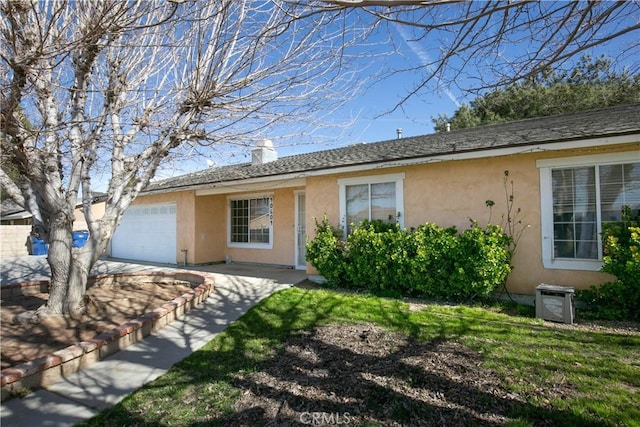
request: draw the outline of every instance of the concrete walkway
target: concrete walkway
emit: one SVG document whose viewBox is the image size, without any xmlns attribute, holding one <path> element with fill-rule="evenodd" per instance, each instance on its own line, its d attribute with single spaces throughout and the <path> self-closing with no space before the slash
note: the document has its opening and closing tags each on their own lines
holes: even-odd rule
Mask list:
<svg viewBox="0 0 640 427">
<path fill-rule="evenodd" d="M 215 290 L 203 304 L 140 342 L 110 356 L 87 369 L 68 377 L 44 390 L 37 391 L 24 398 L 8 400 L 0 408 L 0 422 L 3 427 L 14 426 L 69 426 L 90 418 L 101 410 L 114 405 L 141 386 L 163 374 L 173 365 L 200 348 L 261 300 L 279 290 L 287 288 L 305 279 L 307 273 L 298 270 L 238 264 L 223 264 L 187 269 L 211 272 L 215 277 Z M 106 268 L 111 272 L 169 269 L 178 267 L 143 265 L 118 262 L 111 260 L 103 260 L 96 266 L 97 270 Z M 37 275 L 47 273 L 36 269 L 37 260 L 21 260 L 15 269 L 31 270 L 33 280 Z M 4 284 L 5 269 L 13 266 L 4 258 L 0 263 Z M 7 273 L 7 277 L 18 276 L 20 272 Z"/>
</svg>

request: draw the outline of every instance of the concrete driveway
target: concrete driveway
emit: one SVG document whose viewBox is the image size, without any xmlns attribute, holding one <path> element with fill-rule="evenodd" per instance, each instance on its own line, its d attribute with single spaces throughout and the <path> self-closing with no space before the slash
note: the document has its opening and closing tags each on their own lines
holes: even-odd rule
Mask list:
<svg viewBox="0 0 640 427">
<path fill-rule="evenodd" d="M 89 368 L 65 378 L 59 382 L 20 399 L 13 399 L 3 403 L 0 407 L 1 426 L 71 426 L 91 417 L 101 410 L 114 405 L 131 393 L 164 373 L 176 363 L 200 348 L 256 304 L 273 293 L 298 283 L 308 277 L 304 271 L 255 265 L 235 264 L 218 264 L 208 266 L 186 267 L 191 270 L 205 271 L 215 275 L 215 289 L 207 300 L 198 307 L 150 336 L 96 363 Z M 48 268 L 46 258 L 33 256 L 0 260 L 3 284 L 24 280 L 48 279 Z M 178 266 L 135 264 L 118 260 L 100 260 L 92 273 L 183 269 Z"/>
</svg>

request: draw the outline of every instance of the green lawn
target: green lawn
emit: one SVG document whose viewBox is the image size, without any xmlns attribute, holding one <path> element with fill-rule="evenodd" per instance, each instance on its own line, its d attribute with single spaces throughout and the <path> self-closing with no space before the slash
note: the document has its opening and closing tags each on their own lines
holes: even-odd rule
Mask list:
<svg viewBox="0 0 640 427">
<path fill-rule="evenodd" d="M 283 353 L 284 345 L 288 340 L 324 325 L 374 324 L 411 339 L 414 346 L 447 343 L 468 349 L 478 361 L 476 369 L 493 373 L 502 388 L 518 398 L 514 400 L 494 397 L 490 391 L 479 389 L 466 390 L 485 402 L 483 407 L 499 406 L 508 425 L 526 426 L 531 425 L 640 425 L 640 334 L 550 325 L 532 317 L 505 314 L 501 307 L 478 307 L 435 305 L 413 306 L 397 300 L 327 291 L 292 288 L 278 293 L 256 306 L 203 348 L 172 368 L 169 372 L 128 397 L 114 408 L 102 412 L 85 424 L 98 426 L 147 425 L 233 425 L 237 402 L 250 391 L 264 390 L 256 386 L 245 388 L 245 379 L 271 366 Z M 396 400 L 399 411 L 382 411 L 362 402 L 362 411 L 368 411 L 369 416 L 361 418 L 352 405 L 347 420 L 350 425 L 428 425 L 438 420 L 427 418 L 440 410 L 426 403 L 404 398 L 396 389 L 392 394 L 377 385 L 376 393 Z M 315 400 L 312 411 L 338 413 L 340 409 L 335 403 L 335 390 L 327 390 L 327 402 Z M 414 367 L 415 375 L 456 386 L 451 378 L 442 378 L 437 368 L 425 373 Z M 455 409 L 447 409 L 449 415 L 474 413 L 475 408 L 464 408 L 464 399 L 458 399 Z M 290 392 L 315 379 L 305 378 L 305 384 L 290 384 Z M 345 401 L 357 404 L 356 396 L 339 396 Z M 311 425 L 312 420 L 307 413 L 301 421 Z M 258 417 L 255 424 L 265 424 L 269 420 Z M 491 424 L 479 419 L 471 424 L 486 425 Z M 284 424 L 276 418 L 271 425 Z M 403 378 L 404 383 L 411 383 L 411 378 Z M 339 418 L 324 419 L 336 423 Z M 288 412 L 302 411 L 293 407 Z M 339 354 L 348 356 L 344 349 Z"/>
</svg>

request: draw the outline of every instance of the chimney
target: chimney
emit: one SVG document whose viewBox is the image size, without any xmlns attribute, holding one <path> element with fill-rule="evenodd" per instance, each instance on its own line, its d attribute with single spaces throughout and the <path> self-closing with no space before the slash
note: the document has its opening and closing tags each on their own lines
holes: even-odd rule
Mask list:
<svg viewBox="0 0 640 427">
<path fill-rule="evenodd" d="M 278 158 L 277 152 L 274 149 L 272 141 L 268 139 L 264 139 L 256 144 L 256 148 L 252 149 L 252 165 L 258 165 L 263 164 L 277 160 Z"/>
<path fill-rule="evenodd" d="M 403 132 L 402 128 L 397 128 L 396 132 L 397 134 L 397 139 L 401 139 L 402 137 L 402 132 Z"/>
</svg>

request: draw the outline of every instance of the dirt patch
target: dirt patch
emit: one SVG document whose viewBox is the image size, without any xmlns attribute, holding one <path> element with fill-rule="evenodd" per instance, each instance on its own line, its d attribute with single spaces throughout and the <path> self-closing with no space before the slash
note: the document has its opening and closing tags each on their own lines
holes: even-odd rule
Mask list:
<svg viewBox="0 0 640 427">
<path fill-rule="evenodd" d="M 76 343 L 89 340 L 126 322 L 137 318 L 192 290 L 190 282 L 171 279 L 157 280 L 150 282 L 138 279 L 123 283 L 97 284 L 89 288 L 87 292 L 88 301 L 86 313 L 72 318 L 57 316 L 48 317 L 37 324 L 15 324 L 11 321 L 15 315 L 30 310 L 35 310 L 48 300 L 48 293 L 39 293 L 27 296 L 15 296 L 1 299 L 0 326 L 2 344 L 1 353 L 1 364 L 2 369 L 46 355 Z"/>
<path fill-rule="evenodd" d="M 496 373 L 481 366 L 481 355 L 458 343 L 440 341 L 424 342 L 372 325 L 335 325 L 322 327 L 290 339 L 282 352 L 253 373 L 237 375 L 235 383 L 242 391 L 233 413 L 223 421 L 226 425 L 326 425 L 333 424 L 372 425 L 497 425 L 509 421 L 509 415 L 516 405 L 522 410 L 527 404 L 522 397 L 510 392 L 503 387 Z"/>
</svg>

